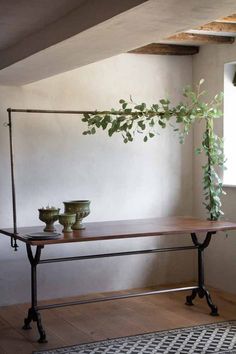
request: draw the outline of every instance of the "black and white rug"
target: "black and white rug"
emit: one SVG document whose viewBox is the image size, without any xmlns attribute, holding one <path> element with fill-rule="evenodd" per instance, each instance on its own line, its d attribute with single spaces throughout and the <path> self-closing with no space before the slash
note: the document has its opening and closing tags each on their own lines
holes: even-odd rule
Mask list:
<svg viewBox="0 0 236 354">
<path fill-rule="evenodd" d="M 33 352 L 36 354 L 160 354 L 195 354 L 199 353 L 204 354 L 216 353 L 225 354 L 236 354 L 236 321 L 232 321 L 228 322 L 224 322 L 178 329 L 145 334 L 102 341 L 62 348 Z"/>
</svg>

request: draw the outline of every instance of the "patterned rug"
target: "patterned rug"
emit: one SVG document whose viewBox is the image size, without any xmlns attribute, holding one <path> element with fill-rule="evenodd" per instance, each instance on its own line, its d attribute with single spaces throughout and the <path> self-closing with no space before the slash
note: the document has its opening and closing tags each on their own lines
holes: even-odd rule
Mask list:
<svg viewBox="0 0 236 354">
<path fill-rule="evenodd" d="M 145 334 L 108 340 L 62 348 L 43 351 L 33 352 L 36 354 L 126 354 L 195 354 L 199 353 L 204 354 L 216 353 L 225 354 L 231 354 L 236 353 L 236 321 L 232 321 L 192 327 Z"/>
</svg>

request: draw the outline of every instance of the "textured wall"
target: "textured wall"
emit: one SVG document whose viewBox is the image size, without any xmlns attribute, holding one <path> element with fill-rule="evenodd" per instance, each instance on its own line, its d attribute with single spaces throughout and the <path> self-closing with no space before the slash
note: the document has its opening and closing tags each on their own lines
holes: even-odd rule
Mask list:
<svg viewBox="0 0 236 354">
<path fill-rule="evenodd" d="M 62 207 L 62 200 L 91 198 L 91 214 L 86 221 L 126 219 L 172 215 L 191 215 L 192 208 L 192 136 L 188 137 L 185 148 L 179 145 L 178 138 L 168 131 L 163 131 L 159 138 L 144 144 L 141 137 L 131 144 L 124 145 L 120 136 L 109 138 L 102 132 L 92 137 L 81 135 L 84 127 L 79 117 L 37 115 L 27 116 L 19 115 L 14 121 L 14 131 L 16 158 L 16 178 L 18 219 L 19 225 L 41 224 L 37 217 L 37 208 L 48 203 Z M 131 93 L 134 101 L 156 102 L 160 97 L 168 95 L 175 103 L 179 101 L 183 87 L 192 82 L 192 59 L 187 57 L 144 56 L 125 54 L 23 87 L 0 87 L 1 114 L 0 145 L 1 163 L 0 186 L 0 227 L 7 227 L 11 225 L 11 211 L 8 139 L 7 130 L 2 124 L 7 119 L 6 108 L 85 109 L 108 109 L 116 106 L 120 97 L 128 98 Z M 128 258 L 78 262 L 40 266 L 39 275 L 41 281 L 40 294 L 41 298 L 57 297 L 104 290 L 112 290 L 136 287 L 152 284 L 190 280 L 194 277 L 193 264 L 194 260 L 190 251 L 184 258 L 182 253 L 156 256 L 137 256 Z M 1 236 L 0 241 L 0 268 L 1 304 L 27 301 L 29 294 L 29 266 L 25 259 L 25 250 L 23 244 L 16 254 L 10 249 L 8 238 Z M 132 240 L 112 242 L 108 241 L 74 246 L 67 245 L 47 247 L 43 254 L 49 256 L 70 255 L 78 253 L 84 254 L 125 249 L 134 249 L 186 242 L 184 237 L 170 237 L 167 242 L 161 238 Z"/>
<path fill-rule="evenodd" d="M 236 232 L 230 232 L 228 238 L 223 234 L 217 236 L 207 252 L 206 262 L 207 268 L 207 279 L 208 283 L 215 287 L 221 288 L 232 292 L 236 292 L 236 283 L 231 281 L 235 278 L 236 266 L 235 257 L 236 241 Z M 209 92 L 209 97 L 213 97 L 216 93 L 224 90 L 224 64 L 235 61 L 236 59 L 236 44 L 228 46 L 215 45 L 202 47 L 200 53 L 194 57 L 193 66 L 193 75 L 195 83 L 199 82 L 200 78 L 205 78 L 205 84 L 204 88 Z M 204 209 L 202 205 L 202 199 L 201 170 L 200 166 L 202 162 L 202 158 L 196 157 L 194 167 L 194 210 L 197 215 L 204 215 Z M 223 199 L 223 208 L 226 220 L 236 220 L 236 207 L 235 203 L 236 193 L 236 189 L 225 187 L 227 194 Z M 195 147 L 199 146 L 203 126 L 199 126 L 195 128 L 194 143 Z M 219 134 L 223 135 L 223 120 L 219 120 L 214 123 Z"/>
</svg>

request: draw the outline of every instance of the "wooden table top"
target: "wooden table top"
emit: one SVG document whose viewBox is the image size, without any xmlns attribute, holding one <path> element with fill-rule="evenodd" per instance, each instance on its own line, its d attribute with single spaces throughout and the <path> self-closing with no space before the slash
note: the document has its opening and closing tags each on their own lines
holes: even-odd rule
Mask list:
<svg viewBox="0 0 236 354">
<path fill-rule="evenodd" d="M 190 217 L 164 217 L 160 218 L 142 219 L 130 220 L 95 222 L 85 223 L 86 228 L 84 230 L 74 231 L 71 233 L 62 233 L 60 238 L 51 240 L 29 240 L 24 237 L 26 234 L 34 232 L 43 232 L 43 226 L 29 227 L 24 227 L 18 228 L 18 233 L 15 238 L 32 245 L 38 245 L 55 244 L 75 242 L 93 241 L 113 239 L 119 239 L 137 237 L 142 237 L 166 235 L 174 235 L 189 234 L 193 232 L 198 233 L 214 232 L 221 231 L 236 230 L 236 223 L 223 221 L 216 221 L 202 220 Z M 0 233 L 9 236 L 14 236 L 13 229 L 0 229 Z M 56 224 L 57 231 L 61 232 L 61 226 Z"/>
</svg>

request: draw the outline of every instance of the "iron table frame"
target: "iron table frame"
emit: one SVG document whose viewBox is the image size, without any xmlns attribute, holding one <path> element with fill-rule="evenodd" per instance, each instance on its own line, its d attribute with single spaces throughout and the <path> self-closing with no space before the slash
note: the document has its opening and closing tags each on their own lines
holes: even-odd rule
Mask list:
<svg viewBox="0 0 236 354">
<path fill-rule="evenodd" d="M 40 337 L 38 341 L 39 343 L 43 343 L 47 342 L 46 333 L 43 327 L 40 311 L 42 310 L 77 305 L 88 304 L 96 302 L 102 302 L 127 298 L 153 295 L 172 292 L 192 290 L 192 294 L 186 297 L 186 305 L 193 306 L 193 300 L 197 295 L 201 298 L 205 297 L 208 305 L 211 311 L 210 314 L 213 316 L 218 316 L 218 310 L 212 301 L 209 291 L 206 289 L 204 279 L 204 251 L 208 246 L 211 240 L 212 235 L 217 232 L 207 232 L 206 236 L 203 242 L 199 242 L 196 233 L 191 233 L 191 237 L 193 242 L 193 246 L 186 246 L 162 248 L 113 253 L 97 254 L 82 256 L 41 259 L 41 255 L 44 245 L 40 245 L 34 246 L 28 243 L 26 245 L 27 254 L 31 267 L 31 306 L 28 311 L 28 314 L 24 321 L 23 329 L 26 330 L 31 329 L 30 323 L 33 321 L 36 322 Z M 108 297 L 90 299 L 61 303 L 56 303 L 48 305 L 38 305 L 37 282 L 37 266 L 41 264 L 81 260 L 95 259 L 143 254 L 150 254 L 162 252 L 193 250 L 195 248 L 198 252 L 198 284 L 195 286 L 149 291 L 137 292 L 120 295 L 106 296 Z M 36 251 L 34 253 L 32 249 L 36 247 Z"/>
</svg>

